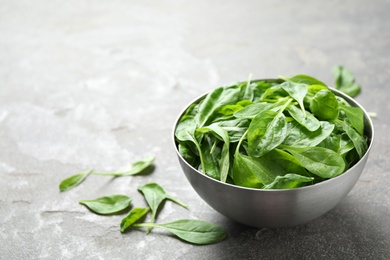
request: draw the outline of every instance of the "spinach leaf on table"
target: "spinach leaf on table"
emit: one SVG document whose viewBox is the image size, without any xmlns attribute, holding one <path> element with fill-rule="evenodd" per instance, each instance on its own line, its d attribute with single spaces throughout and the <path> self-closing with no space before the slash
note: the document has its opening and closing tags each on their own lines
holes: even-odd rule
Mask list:
<svg viewBox="0 0 390 260">
<path fill-rule="evenodd" d="M 335 78 L 335 88 L 339 90 L 352 97 L 356 97 L 361 91 L 361 87 L 359 84 L 355 83 L 355 79 L 353 75 L 349 70 L 342 66 L 335 66 L 332 70 L 334 78 Z"/>
<path fill-rule="evenodd" d="M 120 224 L 120 230 L 122 233 L 126 231 L 125 230 L 133 225 L 138 221 L 144 217 L 149 211 L 151 209 L 147 208 L 135 208 L 131 210 L 125 218 L 123 218 Z"/>
<path fill-rule="evenodd" d="M 92 172 L 93 175 L 97 175 L 112 176 L 116 177 L 123 176 L 127 176 L 141 174 L 143 173 L 153 165 L 154 160 L 154 156 L 150 156 L 135 162 L 128 166 L 124 167 L 121 168 L 113 172 L 102 173 Z"/>
<path fill-rule="evenodd" d="M 65 179 L 62 181 L 61 182 L 59 186 L 61 192 L 69 190 L 77 186 L 81 183 L 91 174 L 93 170 L 87 170 L 83 172 L 69 177 Z"/>
<path fill-rule="evenodd" d="M 176 199 L 167 193 L 166 192 L 161 186 L 156 183 L 149 183 L 142 186 L 138 187 L 138 189 L 144 196 L 152 212 L 151 221 L 149 222 L 154 223 L 157 213 L 162 202 L 168 199 L 177 204 L 185 208 L 188 208 L 188 206 L 180 201 Z M 150 231 L 150 228 L 149 227 L 147 233 L 151 232 Z"/>
<path fill-rule="evenodd" d="M 131 198 L 125 195 L 116 194 L 114 195 L 109 195 L 90 200 L 83 200 L 79 201 L 79 203 L 85 206 L 93 212 L 98 214 L 107 215 L 121 212 L 122 211 L 129 207 L 131 203 Z"/>
<path fill-rule="evenodd" d="M 224 228 L 209 222 L 197 220 L 182 219 L 175 221 L 161 224 L 153 223 L 143 223 L 135 224 L 132 226 L 137 227 L 158 228 L 162 228 L 167 230 L 181 239 L 190 243 L 203 245 L 216 243 L 222 241 L 227 236 L 227 232 Z"/>
</svg>

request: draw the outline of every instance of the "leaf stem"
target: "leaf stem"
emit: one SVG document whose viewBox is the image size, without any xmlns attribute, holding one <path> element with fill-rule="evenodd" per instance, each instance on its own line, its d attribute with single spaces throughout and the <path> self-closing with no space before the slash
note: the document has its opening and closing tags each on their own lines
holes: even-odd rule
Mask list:
<svg viewBox="0 0 390 260">
<path fill-rule="evenodd" d="M 293 99 L 292 98 L 288 98 L 288 100 L 286 102 L 283 106 L 283 107 L 280 108 L 278 112 L 278 115 L 281 114 L 292 101 Z"/>
<path fill-rule="evenodd" d="M 239 149 L 241 145 L 242 142 L 246 136 L 248 132 L 248 129 L 247 129 L 242 136 L 239 141 L 236 148 L 235 153 L 239 153 Z"/>
</svg>

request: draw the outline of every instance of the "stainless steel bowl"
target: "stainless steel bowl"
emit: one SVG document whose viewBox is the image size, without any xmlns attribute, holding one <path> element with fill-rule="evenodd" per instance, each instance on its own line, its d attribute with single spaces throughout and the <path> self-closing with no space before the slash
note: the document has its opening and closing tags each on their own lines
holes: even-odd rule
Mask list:
<svg viewBox="0 0 390 260">
<path fill-rule="evenodd" d="M 331 89 L 335 94 L 343 98 L 353 106 L 359 107 L 364 111 L 365 129 L 365 133 L 369 140 L 369 146 L 366 153 L 359 162 L 342 174 L 334 178 L 309 186 L 286 190 L 265 190 L 241 187 L 221 182 L 210 177 L 198 171 L 185 161 L 178 151 L 173 132 L 173 139 L 177 155 L 182 169 L 186 177 L 194 189 L 204 201 L 217 211 L 228 218 L 247 225 L 260 228 L 279 228 L 293 226 L 303 224 L 319 217 L 334 208 L 351 190 L 359 178 L 364 168 L 371 149 L 374 136 L 374 130 L 372 122 L 369 116 L 362 106 L 353 99 L 337 90 Z M 175 122 L 174 129 L 175 129 L 179 119 L 182 113 Z M 194 101 L 199 100 L 203 96 Z M 183 110 L 184 112 L 188 107 Z"/>
</svg>

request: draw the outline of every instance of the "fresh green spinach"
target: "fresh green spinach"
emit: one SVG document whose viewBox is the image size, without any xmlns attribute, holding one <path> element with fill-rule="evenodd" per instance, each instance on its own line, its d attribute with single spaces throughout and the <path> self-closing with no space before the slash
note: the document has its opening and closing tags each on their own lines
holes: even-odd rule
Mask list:
<svg viewBox="0 0 390 260">
<path fill-rule="evenodd" d="M 215 179 L 241 186 L 262 189 L 286 189 L 310 185 L 339 175 L 357 162 L 367 151 L 369 142 L 364 131 L 364 115 L 362 109 L 352 106 L 344 99 L 338 96 L 323 82 L 310 76 L 300 74 L 290 77 L 281 77 L 275 80 L 248 81 L 216 89 L 189 106 L 176 126 L 175 137 L 179 151 L 185 160 L 198 170 Z M 357 86 L 351 73 L 342 67 L 337 67 L 335 71 L 337 88 L 352 95 L 356 93 Z"/>
</svg>

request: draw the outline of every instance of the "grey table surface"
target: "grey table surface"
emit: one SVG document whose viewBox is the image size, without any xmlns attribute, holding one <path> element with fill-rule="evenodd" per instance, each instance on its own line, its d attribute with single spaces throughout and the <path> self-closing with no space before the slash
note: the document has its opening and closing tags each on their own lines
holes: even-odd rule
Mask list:
<svg viewBox="0 0 390 260">
<path fill-rule="evenodd" d="M 390 94 L 388 83 L 390 79 L 390 1 L 281 1 L 90 1 L 69 0 L 65 1 L 0 1 L 0 259 L 390 259 L 390 193 L 389 162 Z M 173 124 L 181 110 L 192 100 L 215 87 L 246 79 L 251 72 L 253 78 L 269 78 L 300 73 L 312 75 L 332 85 L 331 67 L 339 63 L 352 70 L 363 89 L 357 100 L 367 111 L 374 112 L 375 142 L 365 169 L 356 186 L 338 206 L 320 218 L 301 226 L 273 230 L 253 228 L 236 223 L 219 214 L 200 199 L 183 175 L 176 157 L 171 137 Z M 106 217 L 93 214 L 79 204 L 79 200 L 117 193 L 132 196 L 134 206 L 146 206 L 145 202 L 137 187 L 148 182 L 157 182 L 169 192 L 189 205 L 188 211 L 168 201 L 158 216 L 158 222 L 166 222 L 181 218 L 201 219 L 219 224 L 227 229 L 228 237 L 223 242 L 205 246 L 196 246 L 177 240 L 163 231 L 155 230 L 149 235 L 137 230 L 124 234 L 119 233 L 119 224 L 123 215 Z M 58 185 L 63 178 L 89 168 L 105 171 L 113 170 L 149 155 L 156 155 L 155 171 L 150 175 L 118 178 L 92 176 L 72 191 L 59 193 Z"/>
</svg>

